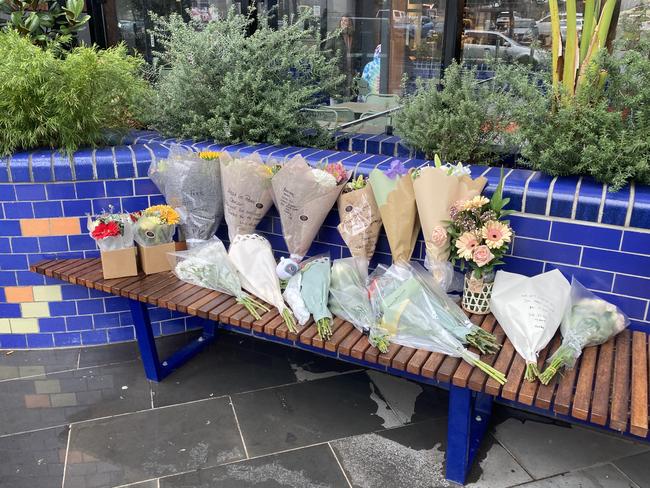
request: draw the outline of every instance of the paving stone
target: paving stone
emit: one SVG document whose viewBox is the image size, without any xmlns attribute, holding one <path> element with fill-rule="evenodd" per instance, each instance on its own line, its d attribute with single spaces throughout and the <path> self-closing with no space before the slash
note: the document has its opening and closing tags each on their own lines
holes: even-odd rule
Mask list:
<svg viewBox="0 0 650 488">
<path fill-rule="evenodd" d="M 650 488 L 650 452 L 647 452 L 619 459 L 613 462 L 625 475 L 635 482 L 642 488 Z"/>
<path fill-rule="evenodd" d="M 522 485 L 522 488 L 640 488 L 628 479 L 611 464 L 601 466 L 595 467 L 551 477 L 541 480 Z"/>
<path fill-rule="evenodd" d="M 76 368 L 79 354 L 79 349 L 73 349 L 43 350 L 19 351 L 14 351 L 8 355 L 8 351 L 0 351 L 0 381 L 16 379 L 48 373 L 72 369 Z"/>
<path fill-rule="evenodd" d="M 245 452 L 229 399 L 225 397 L 166 408 L 151 410 L 72 425 L 64 488 L 95 488 L 139 482 L 167 475 L 209 467 L 245 458 Z"/>
</svg>

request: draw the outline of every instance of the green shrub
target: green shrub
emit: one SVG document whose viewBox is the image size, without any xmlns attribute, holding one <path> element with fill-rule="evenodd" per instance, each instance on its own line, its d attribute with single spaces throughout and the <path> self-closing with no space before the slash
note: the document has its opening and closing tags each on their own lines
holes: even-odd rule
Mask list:
<svg viewBox="0 0 650 488">
<path fill-rule="evenodd" d="M 425 153 L 426 157 L 431 160 L 436 153 L 445 161 L 477 162 L 482 163 L 489 162 L 497 158 L 496 144 L 500 142 L 505 125 L 503 115 L 499 109 L 504 106 L 501 100 L 504 96 L 490 83 L 480 83 L 476 78 L 476 70 L 466 69 L 454 62 L 447 68 L 441 81 L 442 89 L 438 89 L 435 81 L 418 80 L 415 93 L 404 97 L 402 101 L 404 108 L 395 116 L 395 131 L 409 146 Z"/>
<path fill-rule="evenodd" d="M 44 50 L 34 45 L 14 31 L 0 32 L 0 120 L 0 154 L 8 154 L 17 150 L 44 147 L 58 148 L 70 152 L 82 145 L 102 143 L 105 129 L 120 130 L 128 128 L 138 114 L 139 106 L 147 99 L 149 87 L 140 75 L 142 59 L 127 55 L 126 48 L 122 45 L 105 50 L 85 47 L 75 48 L 61 59 L 50 50 Z"/>
<path fill-rule="evenodd" d="M 191 21 L 187 23 L 177 14 L 165 19 L 154 17 L 157 37 L 164 49 L 160 52 L 161 67 L 155 87 L 156 94 L 150 115 L 150 125 L 164 134 L 194 138 L 213 138 L 223 143 L 256 142 L 303 144 L 318 142 L 314 136 L 325 136 L 317 123 L 300 110 L 314 104 L 317 96 L 336 92 L 344 78 L 338 71 L 336 60 L 327 58 L 319 48 L 320 40 L 315 30 L 303 28 L 310 13 L 304 13 L 292 23 L 285 18 L 279 30 L 272 29 L 262 19 L 255 33 L 247 37 L 248 18 L 231 10 L 225 18 L 204 23 Z"/>
</svg>

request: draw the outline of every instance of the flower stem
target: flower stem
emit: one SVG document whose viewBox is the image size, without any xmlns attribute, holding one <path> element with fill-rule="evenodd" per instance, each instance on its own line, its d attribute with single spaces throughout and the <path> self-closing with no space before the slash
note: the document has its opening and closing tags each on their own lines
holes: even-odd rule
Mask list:
<svg viewBox="0 0 650 488">
<path fill-rule="evenodd" d="M 502 347 L 498 343 L 496 337 L 492 334 L 479 327 L 474 327 L 472 331 L 465 336 L 465 339 L 469 345 L 476 347 L 482 354 L 495 354 Z"/>
<path fill-rule="evenodd" d="M 330 326 L 330 320 L 327 316 L 317 321 L 317 328 L 319 337 L 324 340 L 328 340 L 331 337 L 332 333 Z"/>
<path fill-rule="evenodd" d="M 564 359 L 560 356 L 553 358 L 550 363 L 546 368 L 539 376 L 540 382 L 545 385 L 547 385 L 557 373 L 561 368 L 565 366 Z"/>
<path fill-rule="evenodd" d="M 296 327 L 295 319 L 292 314 L 291 311 L 287 308 L 285 308 L 281 313 L 282 316 L 286 325 L 287 325 L 288 330 L 292 332 L 297 332 Z"/>
<path fill-rule="evenodd" d="M 389 340 L 388 335 L 384 334 L 380 335 L 372 335 L 372 333 L 369 337 L 369 343 L 375 347 L 383 354 L 387 353 L 390 345 L 390 341 Z"/>
<path fill-rule="evenodd" d="M 236 299 L 237 303 L 242 304 L 251 315 L 258 321 L 261 317 L 258 309 L 268 313 L 269 308 L 263 304 L 257 301 L 249 295 L 244 295 Z"/>
<path fill-rule="evenodd" d="M 524 377 L 526 381 L 532 382 L 536 380 L 539 375 L 540 374 L 539 369 L 536 363 L 527 363 Z"/>
<path fill-rule="evenodd" d="M 497 370 L 488 364 L 484 362 L 469 355 L 462 355 L 463 359 L 469 363 L 475 366 L 499 383 L 501 385 L 505 385 L 507 381 L 505 374 Z"/>
</svg>

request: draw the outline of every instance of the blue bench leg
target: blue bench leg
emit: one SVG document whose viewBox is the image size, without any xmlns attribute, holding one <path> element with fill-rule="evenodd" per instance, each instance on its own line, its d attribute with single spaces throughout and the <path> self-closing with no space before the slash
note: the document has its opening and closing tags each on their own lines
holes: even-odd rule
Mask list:
<svg viewBox="0 0 650 488">
<path fill-rule="evenodd" d="M 466 388 L 457 387 L 452 385 L 450 389 L 446 462 L 446 479 L 460 484 L 464 484 L 482 440 L 487 430 L 492 410 L 492 396 L 474 392 Z"/>
<path fill-rule="evenodd" d="M 161 362 L 159 358 L 149 315 L 149 311 L 145 303 L 134 300 L 129 300 L 138 344 L 146 376 L 151 381 L 159 382 L 197 354 L 205 347 L 216 339 L 217 325 L 213 322 L 206 319 L 202 335 L 189 343 Z"/>
</svg>

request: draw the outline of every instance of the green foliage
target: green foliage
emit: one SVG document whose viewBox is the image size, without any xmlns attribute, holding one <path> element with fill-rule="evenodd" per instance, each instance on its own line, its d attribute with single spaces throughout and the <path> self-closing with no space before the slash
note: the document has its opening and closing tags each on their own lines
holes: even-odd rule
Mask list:
<svg viewBox="0 0 650 488">
<path fill-rule="evenodd" d="M 271 29 L 262 18 L 254 35 L 247 36 L 248 18 L 231 10 L 226 17 L 205 23 L 193 21 L 187 23 L 177 14 L 165 19 L 154 16 L 156 36 L 164 49 L 160 52 L 161 68 L 155 88 L 156 95 L 150 115 L 150 125 L 163 133 L 175 136 L 195 138 L 213 138 L 223 143 L 256 142 L 304 144 L 313 144 L 325 135 L 317 123 L 301 110 L 314 104 L 318 95 L 335 93 L 344 79 L 339 73 L 335 59 L 328 59 L 321 50 L 317 31 L 304 28 L 311 12 L 302 13 L 297 19 L 286 19 L 278 30 Z"/>
<path fill-rule="evenodd" d="M 127 128 L 137 114 L 139 105 L 145 101 L 148 95 L 148 84 L 140 76 L 142 62 L 140 58 L 128 56 L 124 45 L 104 50 L 86 47 L 75 48 L 62 58 L 57 57 L 51 50 L 44 50 L 34 45 L 26 38 L 14 31 L 0 32 L 0 109 L 0 154 L 8 154 L 17 150 L 48 146 L 70 152 L 82 145 L 99 143 L 103 141 L 104 130 L 119 130 Z"/>
<path fill-rule="evenodd" d="M 503 98 L 502 94 L 494 89 L 490 83 L 480 83 L 476 78 L 475 70 L 465 69 L 456 62 L 447 68 L 439 90 L 436 83 L 418 79 L 417 90 L 413 95 L 407 95 L 402 102 L 404 107 L 395 117 L 395 131 L 410 147 L 424 152 L 430 160 L 434 154 L 439 154 L 442 159 L 449 162 L 487 162 L 496 158 L 496 143 L 501 139 L 503 130 L 503 116 L 495 108 L 504 105 L 498 100 Z"/>
<path fill-rule="evenodd" d="M 88 23 L 90 16 L 83 12 L 84 0 L 67 0 L 65 5 L 56 0 L 0 0 L 0 12 L 7 14 L 9 18 L 3 25 L 0 18 L 0 25 L 6 29 L 12 29 L 24 36 L 30 38 L 33 43 L 42 47 L 54 44 L 70 44 L 75 38 L 78 32 Z"/>
<path fill-rule="evenodd" d="M 512 100 L 511 117 L 517 123 L 518 131 L 512 136 L 519 145 L 525 162 L 534 168 L 554 176 L 571 175 L 589 175 L 598 181 L 609 184 L 610 190 L 618 190 L 631 180 L 650 185 L 650 86 L 647 81 L 650 77 L 650 43 L 642 41 L 638 48 L 615 56 L 602 51 L 586 75 L 585 81 L 574 96 L 560 96 L 561 103 L 557 103 L 549 79 L 536 78 L 531 84 L 529 74 L 518 72 L 516 68 L 503 69 L 496 75 L 512 85 L 508 94 Z M 603 75 L 606 71 L 606 83 Z"/>
</svg>

